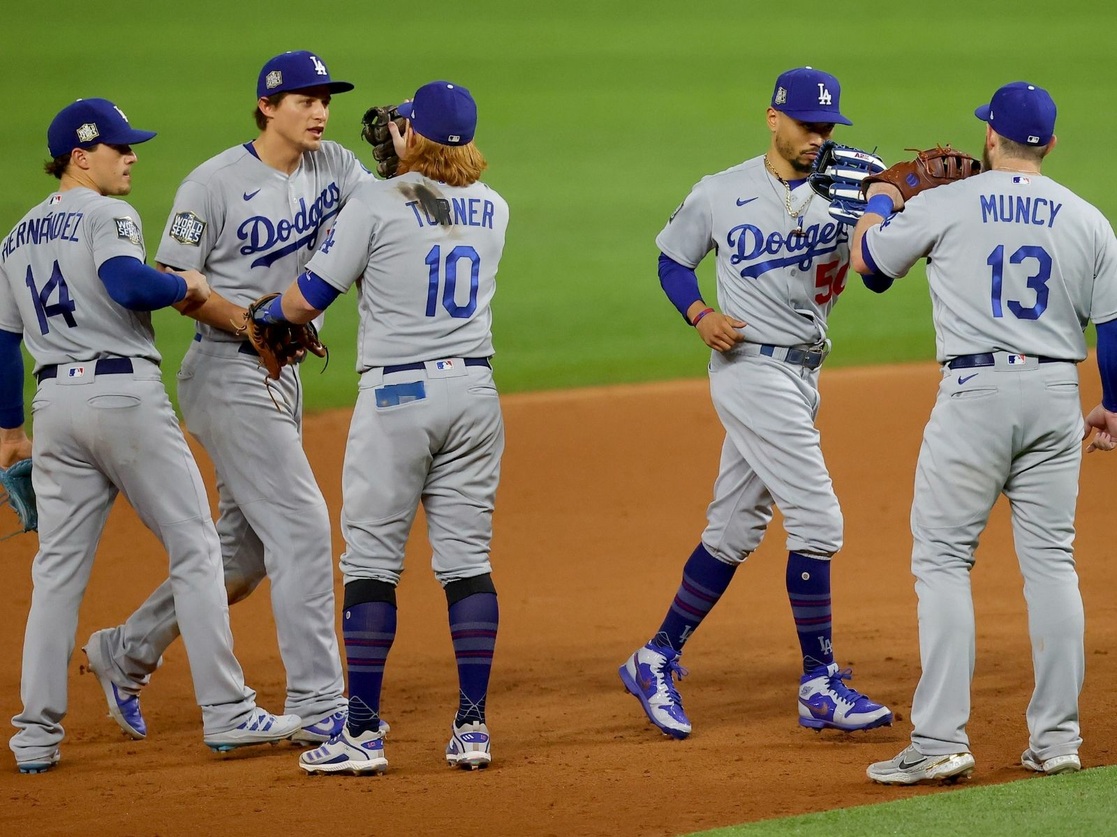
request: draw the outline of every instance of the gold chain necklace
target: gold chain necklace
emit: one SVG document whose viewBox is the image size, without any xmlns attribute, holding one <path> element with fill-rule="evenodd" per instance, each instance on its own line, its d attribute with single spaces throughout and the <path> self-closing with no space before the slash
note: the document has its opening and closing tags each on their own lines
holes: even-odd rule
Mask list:
<svg viewBox="0 0 1117 837">
<path fill-rule="evenodd" d="M 793 208 L 791 197 L 791 188 L 787 181 L 779 175 L 771 164 L 766 153 L 764 156 L 764 163 L 769 172 L 780 182 L 784 189 L 784 202 L 786 210 L 789 216 L 797 221 L 799 225 L 798 229 L 792 232 L 802 234 L 803 215 L 813 199 L 814 195 L 813 190 L 809 195 L 806 201 L 799 208 Z"/>
</svg>

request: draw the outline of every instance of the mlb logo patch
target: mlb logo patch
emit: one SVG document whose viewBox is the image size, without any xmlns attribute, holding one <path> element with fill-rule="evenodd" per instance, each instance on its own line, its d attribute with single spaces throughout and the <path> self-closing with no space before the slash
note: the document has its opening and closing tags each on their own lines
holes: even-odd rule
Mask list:
<svg viewBox="0 0 1117 837">
<path fill-rule="evenodd" d="M 113 218 L 117 228 L 118 238 L 126 240 L 133 244 L 138 245 L 141 243 L 141 235 L 138 227 L 134 220 L 128 217 L 123 218 Z"/>
<path fill-rule="evenodd" d="M 174 216 L 168 234 L 172 238 L 186 245 L 198 246 L 207 223 L 192 211 L 184 211 Z"/>
<path fill-rule="evenodd" d="M 439 371 L 446 371 L 454 369 L 454 365 L 453 360 L 447 359 L 445 360 L 440 360 L 435 362 L 435 368 Z"/>
<path fill-rule="evenodd" d="M 77 378 L 84 377 L 86 371 L 84 366 L 72 366 L 67 371 L 67 376 L 71 378 Z"/>
<path fill-rule="evenodd" d="M 1018 185 L 1026 185 L 1030 184 L 1030 178 L 1023 176 L 1018 175 L 1012 177 L 1012 183 Z"/>
<path fill-rule="evenodd" d="M 1010 354 L 1007 358 L 1009 365 L 1018 365 L 1026 363 L 1027 359 L 1025 355 L 1019 354 Z"/>
</svg>

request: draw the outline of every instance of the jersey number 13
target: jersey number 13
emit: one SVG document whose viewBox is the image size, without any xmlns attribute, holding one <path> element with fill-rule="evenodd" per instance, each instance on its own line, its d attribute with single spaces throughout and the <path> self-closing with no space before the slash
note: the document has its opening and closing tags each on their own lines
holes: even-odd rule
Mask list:
<svg viewBox="0 0 1117 837">
<path fill-rule="evenodd" d="M 1026 262 L 1034 262 L 1035 270 L 1027 279 L 1027 287 L 1035 291 L 1035 302 L 1030 306 L 1025 306 L 1019 300 L 1007 300 L 1007 308 L 1018 319 L 1037 320 L 1046 309 L 1049 297 L 1047 283 L 1051 276 L 1052 260 L 1050 255 L 1043 247 L 1032 245 L 1025 245 L 1016 249 L 1009 257 L 1009 264 L 1016 265 Z M 998 245 L 990 254 L 987 260 L 992 272 L 991 283 L 991 294 L 992 314 L 995 319 L 1004 317 L 1003 288 L 1005 265 L 1005 245 Z"/>
</svg>

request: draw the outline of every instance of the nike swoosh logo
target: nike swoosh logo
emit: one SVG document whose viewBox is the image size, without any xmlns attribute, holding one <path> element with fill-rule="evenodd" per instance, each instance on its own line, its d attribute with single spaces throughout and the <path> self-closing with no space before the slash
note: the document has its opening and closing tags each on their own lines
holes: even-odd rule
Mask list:
<svg viewBox="0 0 1117 837">
<path fill-rule="evenodd" d="M 974 373 L 967 376 L 958 376 L 958 384 L 963 385 L 970 380 L 977 376 L 978 373 Z"/>
<path fill-rule="evenodd" d="M 899 770 L 908 770 L 919 766 L 925 762 L 926 758 L 921 758 L 913 763 L 907 763 L 905 759 L 902 759 L 897 766 Z"/>
<path fill-rule="evenodd" d="M 743 206 L 756 200 L 758 197 L 754 197 L 750 198 L 743 199 L 739 198 L 736 200 L 736 204 L 738 207 Z"/>
<path fill-rule="evenodd" d="M 259 189 L 252 192 L 247 192 L 243 193 L 243 197 L 244 201 L 249 201 L 261 190 Z"/>
</svg>

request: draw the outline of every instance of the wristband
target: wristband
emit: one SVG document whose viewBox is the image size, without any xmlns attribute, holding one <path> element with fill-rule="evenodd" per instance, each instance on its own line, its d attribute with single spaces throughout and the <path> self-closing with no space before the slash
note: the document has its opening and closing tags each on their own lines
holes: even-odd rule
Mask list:
<svg viewBox="0 0 1117 837">
<path fill-rule="evenodd" d="M 698 313 L 695 317 L 691 323 L 693 327 L 697 327 L 698 323 L 707 315 L 714 312 L 714 308 L 707 307 Z"/>
<path fill-rule="evenodd" d="M 886 218 L 890 216 L 894 211 L 894 203 L 892 198 L 886 194 L 877 194 L 870 198 L 867 203 L 865 208 L 865 212 L 874 213 Z"/>
</svg>

